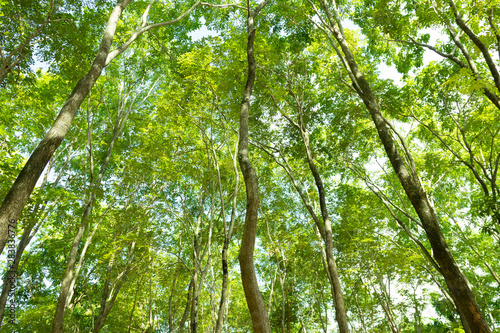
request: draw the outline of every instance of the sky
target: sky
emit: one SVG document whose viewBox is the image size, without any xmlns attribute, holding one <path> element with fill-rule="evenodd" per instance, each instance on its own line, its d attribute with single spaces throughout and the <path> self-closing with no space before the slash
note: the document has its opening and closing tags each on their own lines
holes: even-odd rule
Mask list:
<svg viewBox="0 0 500 333">
<path fill-rule="evenodd" d="M 398 86 L 402 85 L 402 79 L 403 75 L 397 71 L 394 65 L 389 66 L 386 64 L 381 64 L 378 69 L 380 73 L 379 77 L 383 79 L 392 79 Z M 188 34 L 194 42 L 206 37 L 219 35 L 219 33 L 209 30 L 206 26 L 203 20 L 201 28 L 198 29 Z M 432 61 L 441 61 L 442 59 L 439 55 L 427 49 L 424 53 L 423 62 L 425 66 Z M 424 321 L 437 317 L 436 313 L 429 304 L 423 312 Z M 428 29 L 423 33 L 429 33 L 431 37 L 429 44 L 434 45 L 439 37 L 441 36 L 440 32 Z M 49 65 L 46 63 L 41 62 L 37 60 L 31 68 L 35 70 L 39 68 L 43 70 L 47 70 Z M 352 21 L 347 20 L 343 22 L 344 24 L 344 28 L 355 30 L 359 30 L 359 27 L 355 25 Z M 391 281 L 392 290 L 396 294 L 392 296 L 396 298 L 401 297 L 396 291 L 397 290 L 396 286 L 397 282 Z M 438 290 L 433 286 L 422 286 L 422 287 L 434 292 Z M 421 287 L 417 292 L 420 296 L 423 291 Z M 1 263 L 6 259 L 2 256 L 0 259 Z"/>
<path fill-rule="evenodd" d="M 394 81 L 398 86 L 402 86 L 402 82 L 403 74 L 399 73 L 394 65 L 381 64 L 379 67 L 379 77 L 383 79 L 390 79 Z M 206 27 L 204 19 L 202 17 L 202 27 L 188 34 L 193 41 L 198 41 L 205 37 L 212 36 L 216 36 L 220 34 L 210 30 Z M 425 50 L 423 58 L 423 66 L 427 65 L 432 61 L 440 61 L 444 59 L 434 52 L 429 50 Z M 429 45 L 435 45 L 438 38 L 442 36 L 442 35 L 439 31 L 431 29 L 425 29 L 420 32 L 430 34 L 431 37 L 429 41 Z M 360 31 L 359 27 L 350 20 L 344 20 L 343 23 L 344 28 Z"/>
</svg>

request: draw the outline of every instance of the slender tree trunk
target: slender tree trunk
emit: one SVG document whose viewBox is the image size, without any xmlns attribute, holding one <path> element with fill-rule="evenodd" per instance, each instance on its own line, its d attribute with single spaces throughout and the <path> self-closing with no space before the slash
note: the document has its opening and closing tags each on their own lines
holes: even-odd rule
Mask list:
<svg viewBox="0 0 500 333">
<path fill-rule="evenodd" d="M 183 315 L 179 324 L 179 333 L 183 333 L 184 329 L 184 326 L 188 316 L 191 303 L 191 296 L 193 289 L 193 279 L 191 279 L 188 289 L 187 298 L 185 309 Z"/>
<path fill-rule="evenodd" d="M 124 271 L 117 277 L 117 280 L 111 289 L 109 289 L 109 277 L 107 280 L 108 287 L 103 293 L 101 305 L 99 312 L 98 317 L 95 323 L 93 333 L 99 332 L 103 326 L 106 319 L 113 307 L 115 303 L 117 297 L 126 279 L 132 263 L 133 255 L 135 248 L 136 242 L 134 241 L 131 246 L 130 252 L 127 264 Z"/>
<path fill-rule="evenodd" d="M 326 261 L 325 269 L 327 273 L 331 287 L 332 297 L 334 304 L 337 322 L 341 333 L 348 333 L 349 329 L 347 321 L 346 311 L 337 268 L 333 253 L 333 235 L 328 211 L 326 205 L 326 197 L 323 182 L 315 164 L 310 146 L 309 134 L 303 119 L 303 102 L 290 89 L 290 94 L 295 98 L 298 115 L 298 123 L 294 121 L 289 117 L 282 113 L 285 118 L 294 126 L 299 130 L 304 144 L 308 165 L 315 181 L 319 197 L 321 213 L 323 221 L 323 225 L 312 207 L 307 197 L 299 187 L 293 175 L 291 168 L 283 155 L 281 157 L 285 160 L 284 164 L 280 163 L 287 173 L 292 181 L 293 185 L 299 194 L 307 209 L 314 221 L 318 232 L 325 245 L 325 251 L 321 247 L 324 261 Z"/>
<path fill-rule="evenodd" d="M 199 210 L 196 224 L 194 232 L 193 243 L 193 259 L 194 269 L 192 277 L 192 284 L 193 292 L 191 308 L 190 321 L 191 333 L 196 333 L 197 329 L 198 321 L 198 308 L 202 277 L 199 275 L 203 275 L 201 268 L 201 263 L 202 259 L 201 256 L 200 231 L 203 226 L 203 214 L 205 202 L 205 198 L 204 194 L 202 194 L 199 201 Z"/>
<path fill-rule="evenodd" d="M 391 305 L 390 298 L 387 293 L 385 286 L 382 280 L 382 278 L 378 278 L 378 282 L 383 298 L 379 295 L 374 286 L 373 288 L 375 293 L 387 316 L 391 329 L 394 333 L 399 333 L 401 332 L 393 313 Z"/>
<path fill-rule="evenodd" d="M 53 155 L 70 129 L 72 121 L 81 104 L 90 91 L 100 75 L 102 70 L 105 66 L 106 60 L 111 47 L 114 34 L 120 17 L 123 11 L 132 0 L 121 0 L 115 7 L 111 14 L 98 51 L 93 63 L 88 73 L 83 77 L 79 81 L 62 108 L 57 118 L 49 131 L 39 144 L 26 163 L 16 180 L 7 194 L 0 208 L 0 253 L 2 252 L 8 239 L 8 224 L 16 224 L 25 205 L 46 165 Z"/>
<path fill-rule="evenodd" d="M 357 290 L 355 290 L 355 291 L 353 294 L 357 310 L 358 310 L 358 313 L 362 328 L 365 333 L 368 332 L 368 331 L 365 324 L 364 318 L 365 316 L 359 304 L 357 294 Z"/>
<path fill-rule="evenodd" d="M 104 314 L 106 310 L 106 306 L 110 291 L 111 277 L 111 273 L 114 266 L 114 263 L 116 252 L 114 249 L 109 261 L 106 274 L 106 278 L 103 289 L 101 299 L 101 303 L 97 319 L 94 326 L 93 332 L 99 332 L 104 322 Z M 113 239 L 113 245 L 116 241 L 117 234 L 116 227 L 115 229 Z"/>
<path fill-rule="evenodd" d="M 339 331 L 342 333 L 348 333 L 349 329 L 347 321 L 346 311 L 337 268 L 333 253 L 333 237 L 330 219 L 326 204 L 326 197 L 322 180 L 320 175 L 314 163 L 310 147 L 309 139 L 309 135 L 304 123 L 302 115 L 302 110 L 300 110 L 299 116 L 300 122 L 299 124 L 301 133 L 306 151 L 308 163 L 316 184 L 319 196 L 321 212 L 324 224 L 324 231 L 323 236 L 330 280 L 332 286 L 333 298 L 336 316 L 336 320 L 339 326 Z"/>
<path fill-rule="evenodd" d="M 235 184 L 233 194 L 232 208 L 229 228 L 226 232 L 225 214 L 224 209 L 224 202 L 222 194 L 222 187 L 218 164 L 217 167 L 220 194 L 221 198 L 221 203 L 223 211 L 223 220 L 225 235 L 222 253 L 222 264 L 223 278 L 221 290 L 221 295 L 220 299 L 216 325 L 215 329 L 215 333 L 220 333 L 222 330 L 228 287 L 229 283 L 228 262 L 227 254 L 231 238 L 236 217 L 236 212 L 237 196 L 239 188 L 239 175 L 237 167 L 237 163 L 236 159 L 237 153 L 236 150 L 233 157 L 233 167 L 235 175 Z"/>
<path fill-rule="evenodd" d="M 215 333 L 220 333 L 222 330 L 227 295 L 227 291 L 229 283 L 228 265 L 227 254 L 230 239 L 226 233 L 222 253 L 222 266 L 223 278 L 221 290 L 221 294 L 215 330 Z"/>
<path fill-rule="evenodd" d="M 281 320 L 281 328 L 283 333 L 286 332 L 285 327 L 285 321 L 287 313 L 286 304 L 286 287 L 287 289 L 286 282 L 286 265 L 284 259 L 283 261 L 283 265 L 284 271 L 280 276 L 281 296 L 282 317 Z"/>
<path fill-rule="evenodd" d="M 131 333 L 132 326 L 133 316 L 137 302 L 137 298 L 140 288 L 141 285 L 142 287 L 142 282 L 145 276 L 146 275 L 142 275 L 136 286 L 136 291 L 134 297 L 134 301 L 131 312 L 130 312 L 128 328 L 128 333 Z"/>
<path fill-rule="evenodd" d="M 62 332 L 65 312 L 68 304 L 68 298 L 71 293 L 70 291 L 72 283 L 77 256 L 81 238 L 82 238 L 86 228 L 87 220 L 90 215 L 92 207 L 92 202 L 87 202 L 82 219 L 82 221 L 73 240 L 69 255 L 67 269 L 61 284 L 61 288 L 53 321 L 51 333 L 58 333 Z M 93 198 L 93 194 L 90 194 L 91 198 Z"/>
<path fill-rule="evenodd" d="M 335 11 L 335 19 L 331 13 L 329 7 L 324 0 L 320 0 L 323 8 L 327 14 L 330 24 L 328 28 L 339 44 L 350 72 L 354 88 L 362 99 L 371 116 L 387 155 L 405 192 L 421 221 L 432 248 L 434 256 L 439 265 L 452 297 L 456 305 L 464 327 L 468 326 L 473 333 L 490 333 L 491 331 L 477 303 L 467 278 L 459 268 L 443 235 L 439 222 L 433 207 L 430 203 L 412 164 L 411 157 L 408 150 L 406 153 L 410 160 L 410 171 L 398 150 L 388 125 L 381 113 L 377 100 L 368 82 L 364 77 L 359 68 L 345 38 L 338 14 Z"/>
<path fill-rule="evenodd" d="M 240 117 L 238 157 L 240 167 L 245 181 L 247 201 L 245 222 L 240 249 L 239 259 L 242 283 L 248 308 L 250 312 L 253 326 L 254 332 L 259 333 L 263 332 L 266 333 L 271 332 L 269 320 L 263 299 L 259 289 L 253 261 L 253 255 L 257 228 L 259 199 L 258 194 L 258 182 L 256 172 L 251 163 L 248 152 L 249 130 L 249 114 L 250 100 L 255 78 L 256 64 L 254 56 L 254 42 L 255 36 L 254 19 L 262 8 L 266 5 L 269 0 L 264 0 L 252 13 L 248 7 L 249 14 L 247 22 L 248 34 L 247 54 L 248 62 L 248 75 L 241 105 Z"/>
<path fill-rule="evenodd" d="M 171 291 L 168 302 L 168 317 L 169 333 L 173 333 L 174 331 L 173 321 L 172 306 L 172 300 L 174 293 L 178 275 L 180 270 L 180 264 L 181 262 L 179 260 L 176 270 L 174 274 Z M 180 237 L 179 242 L 179 250 L 176 257 L 180 258 L 180 256 L 182 248 L 182 237 Z"/>
<path fill-rule="evenodd" d="M 192 279 L 193 283 L 193 294 L 191 308 L 191 316 L 190 324 L 191 330 L 190 328 L 191 333 L 196 333 L 197 328 L 198 312 L 198 299 L 199 301 L 198 294 L 198 272 L 196 268 L 195 269 Z"/>
<path fill-rule="evenodd" d="M 81 252 L 79 262 L 75 273 L 75 266 L 81 241 L 84 233 L 91 219 L 93 205 L 96 198 L 96 190 L 100 185 L 109 164 L 115 144 L 122 132 L 129 115 L 131 113 L 133 102 L 127 109 L 124 101 L 118 109 L 118 112 L 113 129 L 112 137 L 108 147 L 106 155 L 102 163 L 98 176 L 94 180 L 92 149 L 92 137 L 91 124 L 89 124 L 89 131 L 88 136 L 91 168 L 90 173 L 90 191 L 78 229 L 71 246 L 66 272 L 61 284 L 61 289 L 55 313 L 52 331 L 54 333 L 61 332 L 64 319 L 65 310 L 69 304 L 74 292 L 74 287 L 80 271 L 88 248 L 99 223 L 95 227 L 93 231 L 89 236 Z"/>
</svg>

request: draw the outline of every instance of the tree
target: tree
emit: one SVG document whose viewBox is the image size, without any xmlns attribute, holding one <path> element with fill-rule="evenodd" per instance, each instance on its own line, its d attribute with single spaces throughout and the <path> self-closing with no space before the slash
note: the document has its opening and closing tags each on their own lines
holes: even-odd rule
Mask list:
<svg viewBox="0 0 500 333">
<path fill-rule="evenodd" d="M 249 158 L 248 140 L 250 100 L 254 83 L 256 72 L 256 66 L 254 54 L 254 45 L 256 30 L 254 21 L 259 13 L 268 2 L 268 0 L 261 2 L 253 11 L 248 7 L 247 29 L 248 37 L 247 50 L 248 68 L 247 81 L 245 87 L 241 104 L 239 134 L 238 159 L 245 183 L 247 196 L 247 203 L 245 223 L 240 250 L 239 259 L 241 270 L 241 275 L 243 287 L 245 291 L 245 296 L 252 319 L 253 326 L 255 332 L 270 332 L 271 330 L 267 313 L 259 288 L 255 271 L 253 260 L 253 256 L 258 217 L 259 198 L 258 191 L 258 182 L 256 172 Z"/>
<path fill-rule="evenodd" d="M 115 26 L 113 35 L 100 36 L 109 19 L 107 9 L 117 4 L 108 1 L 84 2 L 75 0 L 33 3 L 5 0 L 0 5 L 14 4 L 0 13 L 5 33 L 1 36 L 4 58 L 27 40 L 24 56 L 5 78 L 0 93 L 0 195 L 16 205 L 18 226 L 9 233 L 0 303 L 3 331 L 177 332 L 196 331 L 327 332 L 333 328 L 343 332 L 494 332 L 500 323 L 497 207 L 498 113 L 495 71 L 498 42 L 498 13 L 493 2 L 482 4 L 464 1 L 359 1 L 354 3 L 314 1 L 159 2 L 142 0 L 119 2 L 109 27 Z M 48 155 L 35 149 L 44 140 L 62 109 L 65 135 Z M 36 173 L 26 173 L 33 150 L 47 160 Z M 386 78 L 384 62 L 404 74 L 399 83 Z M 15 196 L 10 184 L 27 176 L 22 197 Z M 52 63 L 45 70 L 29 68 L 35 58 Z M 427 63 L 425 50 L 438 54 L 444 60 Z M 441 30 L 442 34 L 427 36 L 431 29 Z M 86 68 L 98 52 L 94 68 Z M 71 95 L 72 85 L 85 77 Z"/>
</svg>

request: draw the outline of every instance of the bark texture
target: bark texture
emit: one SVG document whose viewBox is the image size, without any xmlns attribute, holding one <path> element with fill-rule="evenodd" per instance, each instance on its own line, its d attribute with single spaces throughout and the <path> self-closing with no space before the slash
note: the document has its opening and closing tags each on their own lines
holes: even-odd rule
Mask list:
<svg viewBox="0 0 500 333">
<path fill-rule="evenodd" d="M 123 11 L 132 0 L 121 0 L 114 8 L 111 14 L 99 48 L 93 63 L 89 71 L 85 76 L 81 78 L 65 103 L 51 128 L 32 154 L 9 191 L 6 196 L 0 208 L 0 253 L 2 253 L 8 238 L 8 229 L 9 221 L 15 224 L 17 221 L 42 172 L 58 147 L 70 129 L 72 121 L 76 113 L 84 99 L 88 94 L 99 77 L 106 63 L 106 59 L 110 50 L 118 21 Z"/>
<path fill-rule="evenodd" d="M 370 114 L 384 148 L 394 170 L 405 192 L 421 221 L 426 234 L 432 248 L 434 257 L 439 265 L 443 276 L 459 313 L 464 327 L 468 327 L 473 333 L 490 333 L 491 331 L 477 303 L 469 283 L 466 277 L 458 266 L 443 235 L 437 216 L 433 207 L 430 203 L 416 172 L 410 164 L 410 170 L 399 152 L 386 121 L 382 115 L 376 98 L 368 82 L 363 76 L 345 39 L 338 15 L 333 16 L 327 4 L 321 0 L 323 8 L 327 14 L 330 24 L 328 28 L 340 46 L 355 89 L 362 99 Z"/>
<path fill-rule="evenodd" d="M 253 167 L 248 154 L 249 133 L 249 115 L 250 99 L 255 79 L 256 64 L 254 56 L 254 42 L 255 36 L 254 19 L 262 8 L 266 5 L 269 0 L 265 0 L 253 12 L 249 12 L 247 24 L 248 32 L 247 54 L 248 64 L 248 75 L 241 104 L 239 132 L 238 161 L 241 169 L 246 187 L 246 194 L 247 200 L 245 221 L 239 256 L 242 282 L 247 303 L 251 316 L 254 332 L 258 333 L 265 332 L 271 332 L 269 320 L 263 298 L 260 292 L 253 262 L 253 255 L 257 228 L 259 200 L 258 191 L 258 181 L 255 169 Z"/>
</svg>

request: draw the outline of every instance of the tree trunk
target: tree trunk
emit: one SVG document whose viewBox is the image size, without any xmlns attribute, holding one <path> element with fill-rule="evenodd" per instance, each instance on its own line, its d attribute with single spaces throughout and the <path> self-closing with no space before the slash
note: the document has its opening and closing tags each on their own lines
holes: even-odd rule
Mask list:
<svg viewBox="0 0 500 333">
<path fill-rule="evenodd" d="M 187 319 L 191 303 L 191 295 L 193 288 L 193 279 L 191 279 L 188 289 L 187 295 L 187 299 L 185 309 L 183 315 L 179 324 L 179 333 L 183 333 L 184 329 L 184 325 Z"/>
<path fill-rule="evenodd" d="M 13 264 L 9 265 L 9 271 L 7 271 L 5 275 L 0 298 L 0 326 L 1 326 L 4 316 L 5 307 L 8 299 L 10 288 L 14 285 L 16 281 L 19 277 L 17 270 L 20 261 L 25 248 L 28 244 L 30 239 L 30 233 L 34 226 L 34 223 L 30 223 L 24 231 L 15 253 L 13 260 Z M 10 258 L 11 254 L 9 253 L 7 257 Z"/>
<path fill-rule="evenodd" d="M 169 333 L 173 333 L 174 331 L 173 320 L 172 305 L 172 301 L 178 276 L 179 275 L 180 267 L 181 262 L 179 261 L 176 268 L 174 275 L 172 284 L 171 291 L 168 301 L 168 327 L 169 327 L 168 331 Z M 176 257 L 180 258 L 182 247 L 182 235 L 179 240 L 179 250 Z"/>
<path fill-rule="evenodd" d="M 326 205 L 326 197 L 322 180 L 320 175 L 314 163 L 310 147 L 309 139 L 309 135 L 304 123 L 302 115 L 302 110 L 299 110 L 300 130 L 306 150 L 307 158 L 310 170 L 315 180 L 319 196 L 321 212 L 324 224 L 323 240 L 325 244 L 325 249 L 328 267 L 328 271 L 332 288 L 332 295 L 334 303 L 336 318 L 341 333 L 349 333 L 349 329 L 347 321 L 346 311 L 337 268 L 333 253 L 333 238 L 331 224 L 328 211 Z"/>
<path fill-rule="evenodd" d="M 126 266 L 123 272 L 119 274 L 114 285 L 110 289 L 110 285 L 111 271 L 114 265 L 115 251 L 113 254 L 108 264 L 107 275 L 101 301 L 101 305 L 98 316 L 94 326 L 93 333 L 98 333 L 103 326 L 105 321 L 113 306 L 122 286 L 123 286 L 132 263 L 134 251 L 135 251 L 136 241 L 133 241 L 130 248 L 130 252 L 127 261 Z M 111 290 L 113 295 L 110 296 Z M 116 233 L 115 238 L 116 240 Z"/>
<path fill-rule="evenodd" d="M 345 39 L 339 19 L 334 19 L 327 4 L 322 0 L 321 2 L 330 23 L 329 29 L 341 47 L 344 56 L 353 81 L 354 88 L 365 104 L 371 116 L 387 155 L 405 192 L 421 221 L 432 248 L 434 256 L 440 267 L 444 278 L 461 318 L 463 325 L 469 327 L 473 333 L 490 333 L 491 331 L 479 307 L 466 277 L 458 266 L 445 239 L 435 212 L 427 197 L 416 172 L 413 168 L 409 171 L 391 135 L 389 127 L 381 113 L 377 100 L 369 84 L 361 73 Z"/>
<path fill-rule="evenodd" d="M 233 194 L 232 208 L 229 228 L 226 232 L 225 214 L 224 209 L 224 202 L 222 194 L 222 187 L 218 164 L 217 167 L 219 188 L 223 213 L 222 212 L 225 235 L 222 253 L 222 264 L 223 278 L 221 290 L 221 295 L 220 299 L 216 325 L 214 332 L 219 333 L 222 331 L 223 321 L 227 295 L 227 291 L 229 283 L 228 262 L 227 254 L 231 238 L 236 217 L 236 212 L 237 196 L 239 188 L 239 175 L 237 167 L 237 163 L 236 158 L 237 154 L 236 150 L 233 157 L 233 167 L 235 174 L 235 184 Z"/>
<path fill-rule="evenodd" d="M 16 224 L 25 205 L 46 165 L 53 155 L 70 129 L 72 121 L 76 113 L 84 99 L 88 94 L 99 77 L 105 65 L 119 19 L 123 11 L 132 0 L 121 0 L 115 7 L 111 14 L 98 51 L 93 63 L 88 73 L 83 77 L 79 81 L 62 108 L 57 118 L 49 131 L 32 154 L 9 191 L 6 196 L 0 208 L 0 253 L 2 253 L 8 238 L 8 227 L 9 223 Z"/>
<path fill-rule="evenodd" d="M 191 308 L 190 324 L 191 330 L 190 328 L 191 333 L 196 333 L 197 329 L 198 313 L 198 303 L 199 299 L 198 286 L 198 273 L 196 267 L 192 278 L 193 284 L 193 294 Z"/>
<path fill-rule="evenodd" d="M 45 203 L 36 205 L 36 206 L 32 213 L 28 223 L 24 230 L 17 248 L 11 270 L 17 273 L 17 269 L 23 253 L 25 249 L 38 230 L 47 214 L 46 212 L 51 209 L 47 209 L 47 200 Z M 15 279 L 12 279 L 12 273 L 10 277 L 6 274 L 2 288 L 0 299 L 0 327 L 3 320 L 5 308 L 10 288 Z M 51 186 L 55 187 L 61 178 L 71 157 L 71 148 L 68 156 L 59 173 L 55 181 Z M 41 185 L 41 189 L 45 188 L 48 176 L 54 162 L 53 158 L 49 164 L 48 169 Z M 39 223 L 36 222 L 37 214 L 42 214 Z M 52 207 L 59 201 L 59 197 L 52 205 Z M 35 230 L 32 235 L 33 228 Z M 8 258 L 11 257 L 9 253 Z M 19 279 L 19 276 L 15 277 Z"/>
<path fill-rule="evenodd" d="M 256 64 L 253 51 L 255 35 L 254 20 L 260 10 L 266 5 L 269 0 L 264 0 L 252 13 L 248 7 L 249 14 L 247 22 L 248 34 L 247 54 L 248 64 L 248 73 L 247 80 L 241 104 L 239 134 L 238 160 L 245 181 L 247 202 L 246 209 L 246 215 L 239 256 L 242 283 L 246 300 L 251 316 L 254 332 L 259 333 L 263 332 L 266 333 L 271 332 L 269 320 L 263 299 L 259 289 L 253 261 L 253 255 L 257 228 L 259 199 L 258 194 L 258 182 L 256 172 L 251 163 L 248 152 L 249 130 L 249 115 L 250 99 L 255 78 Z"/>
<path fill-rule="evenodd" d="M 347 321 L 346 311 L 335 259 L 333 255 L 333 237 L 330 219 L 326 204 L 326 197 L 323 182 L 315 164 L 310 145 L 309 134 L 303 119 L 303 102 L 293 91 L 289 90 L 290 94 L 295 98 L 296 105 L 294 106 L 298 112 L 298 123 L 294 121 L 289 117 L 282 113 L 283 116 L 295 127 L 300 131 L 306 153 L 307 162 L 314 179 L 319 197 L 321 213 L 323 221 L 322 223 L 313 209 L 307 197 L 299 187 L 293 175 L 291 168 L 283 155 L 281 157 L 285 160 L 284 164 L 280 163 L 287 173 L 308 211 L 315 223 L 318 232 L 325 246 L 325 251 L 321 248 L 324 261 L 326 261 L 325 269 L 327 273 L 331 287 L 332 297 L 334 304 L 337 322 L 341 333 L 348 333 L 349 329 Z"/>
</svg>

